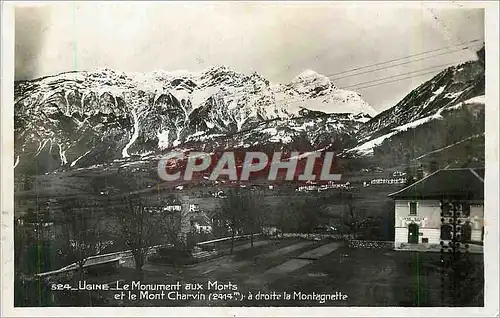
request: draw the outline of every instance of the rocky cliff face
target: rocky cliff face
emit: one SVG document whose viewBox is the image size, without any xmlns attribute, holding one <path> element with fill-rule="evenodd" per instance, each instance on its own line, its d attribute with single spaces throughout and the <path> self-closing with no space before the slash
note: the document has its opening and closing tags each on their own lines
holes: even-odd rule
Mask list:
<svg viewBox="0 0 500 318">
<path fill-rule="evenodd" d="M 57 169 L 89 166 L 122 158 L 155 154 L 176 147 L 183 147 L 188 144 L 211 148 L 222 147 L 241 147 L 258 146 L 275 143 L 281 146 L 297 143 L 312 148 L 327 143 L 351 138 L 363 122 L 367 121 L 376 113 L 357 93 L 337 89 L 329 79 L 312 71 L 307 71 L 299 75 L 288 84 L 272 84 L 256 72 L 247 76 L 220 65 L 198 73 L 184 71 L 168 72 L 159 71 L 146 74 L 121 73 L 106 69 L 92 72 L 70 72 L 15 84 L 15 155 L 16 169 L 36 174 Z M 327 113 L 315 110 L 320 105 L 322 110 L 329 109 Z"/>
</svg>

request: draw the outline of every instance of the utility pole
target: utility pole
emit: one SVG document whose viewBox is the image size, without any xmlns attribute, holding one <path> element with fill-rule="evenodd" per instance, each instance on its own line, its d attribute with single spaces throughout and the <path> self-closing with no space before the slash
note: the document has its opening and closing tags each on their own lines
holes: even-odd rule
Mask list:
<svg viewBox="0 0 500 318">
<path fill-rule="evenodd" d="M 462 288 L 463 284 L 469 273 L 470 269 L 468 244 L 464 244 L 461 235 L 461 230 L 465 221 L 463 213 L 463 204 L 457 200 L 451 199 L 446 199 L 441 201 L 441 234 L 447 226 L 450 230 L 450 237 L 441 237 L 440 261 L 441 265 L 441 305 L 462 306 L 464 301 L 466 301 L 470 292 L 469 288 Z M 446 239 L 449 239 L 447 244 Z"/>
</svg>

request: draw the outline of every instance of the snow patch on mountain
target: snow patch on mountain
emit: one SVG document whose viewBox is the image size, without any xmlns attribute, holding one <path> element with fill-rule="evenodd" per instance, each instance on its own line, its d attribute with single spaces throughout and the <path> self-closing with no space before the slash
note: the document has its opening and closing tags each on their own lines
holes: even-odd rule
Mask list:
<svg viewBox="0 0 500 318">
<path fill-rule="evenodd" d="M 65 155 L 65 151 L 63 149 L 61 144 L 58 144 L 59 148 L 59 153 L 61 161 L 61 165 L 63 165 L 67 164 L 67 160 Z"/>
<path fill-rule="evenodd" d="M 46 139 L 42 141 L 44 142 L 42 143 L 41 141 L 40 145 L 37 150 L 35 154 L 35 156 L 38 156 L 41 152 L 44 147 L 45 149 L 45 145 L 50 141 L 50 139 Z"/>
<path fill-rule="evenodd" d="M 485 105 L 486 101 L 486 99 L 485 95 L 479 95 L 481 96 L 477 96 L 464 101 L 463 104 L 481 104 Z"/>
<path fill-rule="evenodd" d="M 314 71 L 310 70 L 306 70 L 298 75 L 291 81 L 290 85 L 293 89 L 299 93 L 306 94 L 312 93 L 320 91 L 332 89 L 337 89 L 331 82 L 328 77 L 319 74 Z"/>
<path fill-rule="evenodd" d="M 434 120 L 439 120 L 444 119 L 442 115 L 443 111 L 448 110 L 458 109 L 466 105 L 475 104 L 485 105 L 485 95 L 481 95 L 466 100 L 455 105 L 450 106 L 446 106 L 439 109 L 432 115 L 421 118 L 402 125 L 395 128 L 390 132 L 381 136 L 365 142 L 353 148 L 346 151 L 347 153 L 352 152 L 358 152 L 363 155 L 369 155 L 373 154 L 373 148 L 380 145 L 384 140 L 391 137 L 400 132 L 405 131 L 409 129 L 413 129 L 419 126 Z M 438 90 L 441 94 L 444 90 L 439 89 Z M 438 95 L 435 91 L 433 97 Z"/>
<path fill-rule="evenodd" d="M 373 154 L 373 148 L 380 145 L 386 139 L 391 137 L 400 132 L 405 131 L 409 129 L 413 129 L 430 121 L 435 120 L 441 119 L 443 118 L 441 114 L 446 107 L 443 107 L 434 114 L 408 123 L 395 128 L 391 132 L 381 136 L 368 141 L 362 144 L 347 151 L 348 152 L 352 152 L 356 151 L 364 155 L 369 155 Z"/>
<path fill-rule="evenodd" d="M 165 149 L 169 147 L 169 132 L 168 130 L 164 130 L 157 134 L 158 142 L 158 148 L 161 150 Z"/>
<path fill-rule="evenodd" d="M 380 145 L 385 139 L 389 138 L 398 133 L 398 131 L 394 131 L 392 132 L 391 132 L 381 136 L 368 141 L 360 145 L 350 149 L 346 151 L 346 153 L 355 152 L 356 152 L 362 155 L 372 155 L 373 153 L 373 148 Z"/>
<path fill-rule="evenodd" d="M 445 86 L 442 86 L 437 89 L 437 90 L 432 92 L 433 96 L 428 100 L 423 108 L 425 108 L 435 100 L 438 96 L 444 92 L 445 88 Z"/>
<path fill-rule="evenodd" d="M 394 129 L 399 132 L 404 131 L 405 131 L 411 128 L 415 128 L 419 126 L 432 120 L 438 119 L 442 119 L 441 112 L 445 108 L 441 109 L 433 115 L 419 119 L 396 128 Z"/>
<path fill-rule="evenodd" d="M 71 167 L 75 166 L 78 161 L 89 153 L 90 153 L 92 149 L 89 150 L 82 155 L 80 156 L 70 164 L 70 168 Z"/>
<path fill-rule="evenodd" d="M 486 101 L 485 95 L 481 95 L 469 99 L 452 106 L 447 107 L 447 109 L 451 110 L 452 109 L 458 109 L 466 105 L 485 105 Z"/>
<path fill-rule="evenodd" d="M 303 108 L 315 111 L 321 111 L 327 113 L 342 113 L 367 114 L 374 117 L 378 112 L 365 102 L 358 93 L 351 91 L 339 89 L 332 83 L 328 77 L 311 70 L 307 70 L 296 76 L 283 90 L 277 89 L 278 93 L 276 97 L 277 103 L 281 104 L 292 114 L 297 114 Z"/>
<path fill-rule="evenodd" d="M 134 122 L 134 131 L 132 136 L 130 140 L 124 148 L 123 147 L 122 153 L 122 157 L 125 158 L 130 157 L 129 153 L 128 155 L 128 150 L 132 144 L 136 141 L 139 135 L 139 120 L 135 110 L 131 108 L 131 112 L 133 116 Z"/>
</svg>

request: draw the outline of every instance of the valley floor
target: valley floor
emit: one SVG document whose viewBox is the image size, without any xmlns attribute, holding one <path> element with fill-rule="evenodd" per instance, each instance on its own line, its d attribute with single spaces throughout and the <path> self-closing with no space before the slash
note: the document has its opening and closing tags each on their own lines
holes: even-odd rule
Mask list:
<svg viewBox="0 0 500 318">
<path fill-rule="evenodd" d="M 439 253 L 408 252 L 379 249 L 356 249 L 347 247 L 343 242 L 322 241 L 318 242 L 293 239 L 281 240 L 263 239 L 255 242 L 253 249 L 248 242 L 239 242 L 232 255 L 228 255 L 192 266 L 180 267 L 146 264 L 143 268 L 142 284 L 201 284 L 203 290 L 189 291 L 185 290 L 178 293 L 197 295 L 198 299 L 168 299 L 114 300 L 114 292 L 100 292 L 100 296 L 106 300 L 103 304 L 93 304 L 93 306 L 153 306 L 157 307 L 184 306 L 196 307 L 201 306 L 374 306 L 482 306 L 483 270 L 482 255 L 470 255 L 472 264 L 471 271 L 455 285 L 458 295 L 451 297 L 451 277 L 442 272 Z M 122 280 L 122 284 L 136 280 L 132 259 L 128 261 L 114 274 L 96 277 L 86 277 L 86 281 L 103 283 Z M 337 300 L 321 301 L 321 298 L 315 298 L 314 294 L 337 295 Z M 236 286 L 234 290 L 215 290 L 214 285 Z M 72 303 L 55 303 L 54 306 L 68 306 Z M 288 293 L 291 299 L 283 299 L 284 293 Z M 207 290 L 210 282 L 214 283 L 211 290 Z M 157 294 L 161 292 L 154 291 L 150 293 Z M 340 295 L 347 295 L 343 300 Z M 251 292 L 252 300 L 248 299 Z M 276 295 L 281 295 L 279 301 Z M 133 291 L 139 295 L 140 291 Z"/>
</svg>

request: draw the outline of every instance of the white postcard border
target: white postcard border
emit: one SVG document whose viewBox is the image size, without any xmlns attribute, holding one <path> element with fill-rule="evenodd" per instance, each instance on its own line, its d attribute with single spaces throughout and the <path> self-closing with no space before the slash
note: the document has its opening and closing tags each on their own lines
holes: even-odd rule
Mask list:
<svg viewBox="0 0 500 318">
<path fill-rule="evenodd" d="M 227 317 L 240 316 L 308 316 L 312 317 L 329 316 L 423 316 L 486 317 L 498 316 L 499 300 L 498 258 L 499 254 L 498 215 L 499 209 L 499 149 L 498 145 L 499 137 L 499 75 L 498 70 L 499 6 L 497 1 L 462 1 L 390 2 L 386 1 L 376 4 L 393 6 L 462 7 L 485 7 L 486 77 L 486 135 L 485 139 L 486 157 L 485 192 L 485 245 L 484 250 L 485 278 L 484 307 L 455 307 L 412 308 L 392 307 L 226 307 L 83 307 L 13 308 L 13 284 L 14 280 L 13 263 L 13 175 L 14 156 L 13 151 L 13 115 L 14 47 L 14 17 L 13 10 L 14 2 L 2 2 L 2 14 L 1 95 L 2 99 L 1 116 L 1 180 L 2 184 L 1 205 L 1 280 L 2 288 L 0 293 L 2 316 L 8 317 L 53 316 L 79 317 L 102 316 L 170 316 L 174 317 L 213 316 Z M 373 5 L 373 2 L 339 2 L 343 5 Z M 21 6 L 35 3 L 22 2 Z"/>
</svg>

